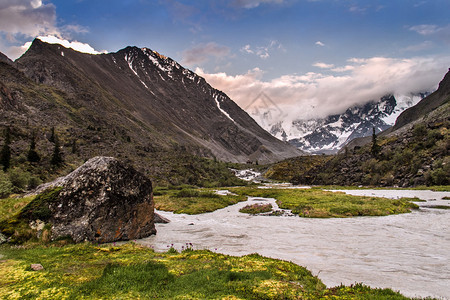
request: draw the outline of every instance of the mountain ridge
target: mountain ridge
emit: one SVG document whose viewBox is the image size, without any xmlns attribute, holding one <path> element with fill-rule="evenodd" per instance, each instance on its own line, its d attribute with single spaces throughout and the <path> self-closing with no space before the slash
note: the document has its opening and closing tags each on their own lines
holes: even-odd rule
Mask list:
<svg viewBox="0 0 450 300">
<path fill-rule="evenodd" d="M 312 154 L 332 154 L 337 152 L 354 139 L 371 135 L 373 127 L 379 133 L 389 128 L 394 124 L 397 117 L 406 109 L 414 105 L 429 93 L 421 93 L 421 94 L 405 96 L 403 95 L 387 95 L 382 97 L 377 101 L 370 101 L 362 105 L 356 105 L 347 109 L 346 111 L 340 114 L 331 115 L 323 118 L 304 120 L 294 120 L 291 124 L 287 124 L 283 121 L 275 123 L 267 128 L 270 133 L 275 136 L 286 141 L 302 150 Z"/>
<path fill-rule="evenodd" d="M 93 106 L 103 114 L 113 113 L 108 105 L 115 105 L 135 123 L 140 123 L 148 131 L 160 132 L 169 138 L 164 141 L 156 138 L 158 144 L 166 148 L 175 142 L 183 146 L 195 146 L 204 150 L 198 150 L 200 154 L 227 161 L 244 162 L 250 160 L 265 162 L 274 161 L 284 157 L 299 155 L 298 152 L 273 138 L 256 124 L 250 117 L 222 92 L 211 87 L 202 77 L 183 67 L 173 60 L 147 48 L 127 47 L 114 53 L 93 55 L 81 53 L 56 44 L 48 44 L 36 39 L 28 51 L 16 61 L 18 68 L 35 81 L 61 89 L 73 97 L 78 105 Z M 100 123 L 106 120 L 96 120 Z"/>
<path fill-rule="evenodd" d="M 438 90 L 423 99 L 413 107 L 402 112 L 408 116 L 398 121 L 396 130 L 392 130 L 395 126 L 383 132 L 374 138 L 366 137 L 353 140 L 346 148 L 336 155 L 305 156 L 286 160 L 275 165 L 265 174 L 272 179 L 290 181 L 295 184 L 342 185 L 398 186 L 405 187 L 424 185 L 448 185 L 450 181 L 450 131 L 450 69 L 439 85 Z"/>
</svg>

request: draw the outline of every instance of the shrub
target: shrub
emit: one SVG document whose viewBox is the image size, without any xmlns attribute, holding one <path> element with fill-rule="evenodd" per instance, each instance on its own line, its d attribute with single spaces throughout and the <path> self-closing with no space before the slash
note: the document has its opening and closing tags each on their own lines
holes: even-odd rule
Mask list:
<svg viewBox="0 0 450 300">
<path fill-rule="evenodd" d="M 13 186 L 8 177 L 4 172 L 0 170 L 0 198 L 4 198 L 10 195 L 13 191 Z"/>
<path fill-rule="evenodd" d="M 269 212 L 272 211 L 272 205 L 270 204 L 263 204 L 255 203 L 257 204 L 247 205 L 239 210 L 239 212 L 244 213 L 252 214 L 252 215 Z"/>
<path fill-rule="evenodd" d="M 27 188 L 30 178 L 30 174 L 27 172 L 22 170 L 22 169 L 16 167 L 12 169 L 10 169 L 8 173 L 10 182 L 12 183 L 14 187 L 14 191 L 19 192 L 20 192 Z"/>
<path fill-rule="evenodd" d="M 28 184 L 28 189 L 34 189 L 40 185 L 41 183 L 42 185 L 42 181 L 39 177 L 33 176 L 32 175 L 29 179 Z"/>
<path fill-rule="evenodd" d="M 443 169 L 445 168 L 438 168 L 431 173 L 432 180 L 435 185 L 445 185 L 449 183 L 449 178 L 450 174 Z"/>
</svg>

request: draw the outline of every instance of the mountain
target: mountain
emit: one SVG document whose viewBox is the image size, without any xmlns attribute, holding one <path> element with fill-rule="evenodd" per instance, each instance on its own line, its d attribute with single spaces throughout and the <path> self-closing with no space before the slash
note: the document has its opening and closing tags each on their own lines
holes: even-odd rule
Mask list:
<svg viewBox="0 0 450 300">
<path fill-rule="evenodd" d="M 398 118 L 394 126 L 375 137 L 375 144 L 371 138 L 355 139 L 360 144 L 352 144 L 359 147 L 347 147 L 337 155 L 301 157 L 286 160 L 275 165 L 267 173 L 270 179 L 287 180 L 297 184 L 351 185 L 400 186 L 404 187 L 422 185 L 450 185 L 450 69 L 439 85 L 438 90 L 423 99 L 419 103 L 403 112 Z"/>
<path fill-rule="evenodd" d="M 450 68 L 449 71 L 440 83 L 438 89 L 432 94 L 418 103 L 418 104 L 404 111 L 397 119 L 391 131 L 395 131 L 405 126 L 419 120 L 431 112 L 435 110 L 439 107 L 449 102 L 450 92 Z"/>
<path fill-rule="evenodd" d="M 86 116 L 98 126 L 117 130 L 126 130 L 136 141 L 150 141 L 158 146 L 169 147 L 175 144 L 189 148 L 195 153 L 227 161 L 240 162 L 251 161 L 271 162 L 287 157 L 299 154 L 296 150 L 275 139 L 260 127 L 224 93 L 211 87 L 204 79 L 171 59 L 147 48 L 128 47 L 115 53 L 96 55 L 84 54 L 56 45 L 50 45 L 36 39 L 28 51 L 16 61 L 19 69 L 36 82 L 52 86 L 66 92 L 72 102 L 67 104 L 74 109 L 83 108 L 87 110 Z"/>
<path fill-rule="evenodd" d="M 268 130 L 271 134 L 281 139 L 285 140 L 302 150 L 311 153 L 335 153 L 352 140 L 356 138 L 370 136 L 374 127 L 377 133 L 387 129 L 392 126 L 401 112 L 419 102 L 427 93 L 407 96 L 397 95 L 387 95 L 383 97 L 378 101 L 371 101 L 363 105 L 349 108 L 342 114 L 331 115 L 325 118 L 305 120 L 296 120 L 289 124 L 278 122 L 270 126 Z"/>
<path fill-rule="evenodd" d="M 3 63 L 11 64 L 12 66 L 13 62 L 13 61 L 9 59 L 6 55 L 0 52 L 0 62 L 5 62 Z"/>
<path fill-rule="evenodd" d="M 11 129 L 13 166 L 25 163 L 30 140 L 34 135 L 41 158 L 40 164 L 26 164 L 21 167 L 31 173 L 38 168 L 41 180 L 48 180 L 54 174 L 49 163 L 53 149 L 52 136 L 56 133 L 60 141 L 65 159 L 67 172 L 92 157 L 101 155 L 127 159 L 157 182 L 168 184 L 205 184 L 209 182 L 235 184 L 227 168 L 217 161 L 266 163 L 302 154 L 296 148 L 275 138 L 265 131 L 224 93 L 211 87 L 204 79 L 171 59 L 147 48 L 128 47 L 115 53 L 92 55 L 78 52 L 56 44 L 48 44 L 36 39 L 26 53 L 12 64 L 0 60 L 0 145 L 4 144 L 2 130 L 7 127 Z"/>
</svg>

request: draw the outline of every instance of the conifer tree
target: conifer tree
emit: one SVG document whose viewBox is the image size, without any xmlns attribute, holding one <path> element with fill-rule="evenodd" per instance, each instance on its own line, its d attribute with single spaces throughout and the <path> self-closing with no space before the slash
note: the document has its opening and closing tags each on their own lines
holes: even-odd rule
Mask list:
<svg viewBox="0 0 450 300">
<path fill-rule="evenodd" d="M 30 162 L 38 162 L 40 161 L 40 157 L 38 153 L 37 153 L 35 149 L 36 147 L 36 135 L 34 131 L 31 138 L 30 147 L 27 156 L 27 160 Z"/>
<path fill-rule="evenodd" d="M 371 152 L 373 157 L 378 157 L 378 155 L 380 151 L 380 146 L 378 145 L 377 138 L 375 131 L 375 127 L 373 127 L 372 139 L 372 143 Z"/>
<path fill-rule="evenodd" d="M 54 136 L 54 150 L 52 155 L 51 164 L 55 166 L 60 166 L 63 162 L 62 154 L 61 153 L 60 149 L 60 145 L 58 137 L 55 133 Z"/>
<path fill-rule="evenodd" d="M 5 131 L 5 135 L 4 144 L 1 151 L 0 156 L 0 164 L 4 165 L 3 166 L 3 171 L 5 171 L 5 173 L 10 166 L 11 154 L 10 144 L 11 142 L 10 129 L 8 126 Z"/>
<path fill-rule="evenodd" d="M 53 143 L 55 142 L 55 127 L 52 127 L 51 130 L 51 134 L 49 138 L 49 141 Z"/>
</svg>

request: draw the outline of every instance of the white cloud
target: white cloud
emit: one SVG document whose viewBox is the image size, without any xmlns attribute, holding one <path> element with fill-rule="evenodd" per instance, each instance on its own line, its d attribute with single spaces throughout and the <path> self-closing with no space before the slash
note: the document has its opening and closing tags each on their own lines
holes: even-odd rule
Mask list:
<svg viewBox="0 0 450 300">
<path fill-rule="evenodd" d="M 278 50 L 285 51 L 285 50 L 282 44 L 275 40 L 271 40 L 268 45 L 264 46 L 257 46 L 252 48 L 249 44 L 246 45 L 240 49 L 241 52 L 249 54 L 253 54 L 257 56 L 262 59 L 266 59 L 270 57 L 270 53 L 275 50 Z"/>
<path fill-rule="evenodd" d="M 11 35 L 21 34 L 33 37 L 41 34 L 50 33 L 56 33 L 56 7 L 51 3 L 44 4 L 39 0 L 2 0 L 0 6 L 0 31 Z"/>
<path fill-rule="evenodd" d="M 253 52 L 255 51 L 251 50 L 251 46 L 248 44 L 246 45 L 245 46 L 241 48 L 241 51 L 246 53 L 253 54 L 255 53 Z"/>
<path fill-rule="evenodd" d="M 327 64 L 322 62 L 319 62 L 315 63 L 311 66 L 313 66 L 323 69 L 329 69 L 334 68 L 334 64 Z"/>
<path fill-rule="evenodd" d="M 200 44 L 193 47 L 182 52 L 182 63 L 188 65 L 197 65 L 208 61 L 211 57 L 215 57 L 220 59 L 225 57 L 230 54 L 230 49 L 225 46 L 219 45 L 213 42 L 205 44 Z"/>
<path fill-rule="evenodd" d="M 436 33 L 439 29 L 440 28 L 436 25 L 433 25 L 426 24 L 422 25 L 418 25 L 410 27 L 409 29 L 418 33 L 422 35 L 428 35 Z"/>
<path fill-rule="evenodd" d="M 320 41 L 318 41 L 314 44 L 320 46 L 322 47 L 326 45 Z"/>
<path fill-rule="evenodd" d="M 425 41 L 419 44 L 411 45 L 403 49 L 402 50 L 402 51 L 407 52 L 413 52 L 425 50 L 430 49 L 434 46 L 434 43 L 430 41 Z"/>
<path fill-rule="evenodd" d="M 439 26 L 432 24 L 421 24 L 423 25 L 418 25 L 410 27 L 409 30 L 414 31 L 421 35 L 429 37 L 438 38 L 436 39 L 440 40 L 447 42 L 450 42 L 450 24 L 449 24 L 445 26 Z"/>
<path fill-rule="evenodd" d="M 34 0 L 1 0 L 0 5 L 0 44 L 6 55 L 12 59 L 15 59 L 21 55 L 28 49 L 31 44 L 30 40 L 38 37 L 42 40 L 51 43 L 57 43 L 69 48 L 72 48 L 78 51 L 88 53 L 100 53 L 87 44 L 76 41 L 69 42 L 71 33 L 84 33 L 88 32 L 88 28 L 74 24 L 67 24 L 61 27 L 56 26 L 56 8 L 50 1 Z"/>
<path fill-rule="evenodd" d="M 52 44 L 59 44 L 67 48 L 70 48 L 77 51 L 85 53 L 94 54 L 99 54 L 104 53 L 107 51 L 103 51 L 101 52 L 97 51 L 91 46 L 89 44 L 76 41 L 70 41 L 62 39 L 59 38 L 55 36 L 48 35 L 46 36 L 40 36 L 37 38 L 44 42 Z"/>
<path fill-rule="evenodd" d="M 265 3 L 271 3 L 280 4 L 284 2 L 284 0 L 233 0 L 232 3 L 232 5 L 236 7 L 250 9 L 258 7 L 260 4 Z"/>
<path fill-rule="evenodd" d="M 347 65 L 342 67 L 333 68 L 332 71 L 340 73 L 338 72 L 345 72 L 354 70 L 355 67 L 351 65 Z"/>
<path fill-rule="evenodd" d="M 212 86 L 225 92 L 243 108 L 252 109 L 250 105 L 253 99 L 263 91 L 285 114 L 285 120 L 306 119 L 313 117 L 324 117 L 331 114 L 340 113 L 354 105 L 366 103 L 371 100 L 376 100 L 389 93 L 398 94 L 406 94 L 432 90 L 442 78 L 450 65 L 450 57 L 432 58 L 419 57 L 410 59 L 400 59 L 380 57 L 367 58 L 369 59 L 353 58 L 348 60 L 348 65 L 333 69 L 336 72 L 348 72 L 344 74 L 325 75 L 320 73 L 311 72 L 301 75 L 285 75 L 268 81 L 262 80 L 264 72 L 258 68 L 251 70 L 244 74 L 232 76 L 225 73 L 210 74 L 201 69 L 196 69 L 197 73 L 205 78 Z"/>
<path fill-rule="evenodd" d="M 365 8 L 354 5 L 355 6 L 351 6 L 349 9 L 350 12 L 355 13 L 363 13 L 368 9 L 366 8 Z"/>
</svg>

